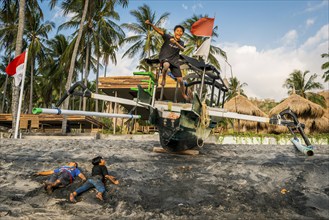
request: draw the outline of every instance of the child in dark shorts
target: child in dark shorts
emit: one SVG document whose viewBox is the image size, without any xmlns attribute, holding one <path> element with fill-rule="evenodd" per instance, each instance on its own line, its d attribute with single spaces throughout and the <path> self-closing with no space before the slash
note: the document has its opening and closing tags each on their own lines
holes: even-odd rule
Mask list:
<svg viewBox="0 0 329 220">
<path fill-rule="evenodd" d="M 76 202 L 75 197 L 80 194 L 92 188 L 96 188 L 97 191 L 96 196 L 99 200 L 103 200 L 103 194 L 105 191 L 105 186 L 104 184 L 106 179 L 109 179 L 112 183 L 117 184 L 119 184 L 119 181 L 115 179 L 115 177 L 109 175 L 108 172 L 107 168 L 105 165 L 105 161 L 102 157 L 98 156 L 98 157 L 92 159 L 93 168 L 92 169 L 92 177 L 87 180 L 83 185 L 70 194 L 70 198 L 69 198 L 71 202 Z"/>
<path fill-rule="evenodd" d="M 49 195 L 53 190 L 54 189 L 60 187 L 64 187 L 68 185 L 73 182 L 76 177 L 78 176 L 84 181 L 86 181 L 86 178 L 81 172 L 78 168 L 78 163 L 76 162 L 70 162 L 65 166 L 63 166 L 54 170 L 50 170 L 38 172 L 37 175 L 43 175 L 48 176 L 46 175 L 51 175 L 47 181 L 45 183 L 45 189 L 48 193 Z"/>
<path fill-rule="evenodd" d="M 159 59 L 161 63 L 162 71 L 162 82 L 161 84 L 163 88 L 166 83 L 166 75 L 169 69 L 170 69 L 172 73 L 175 77 L 180 86 L 180 89 L 182 93 L 183 98 L 187 101 L 191 101 L 193 97 L 192 91 L 185 87 L 180 68 L 179 57 L 179 52 L 185 49 L 184 43 L 181 39 L 185 31 L 184 27 L 180 25 L 176 25 L 174 28 L 174 32 L 173 36 L 166 34 L 163 30 L 158 27 L 154 25 L 147 19 L 144 24 L 150 25 L 157 33 L 161 35 L 164 41 L 159 54 Z M 187 94 L 184 93 L 187 92 Z"/>
</svg>

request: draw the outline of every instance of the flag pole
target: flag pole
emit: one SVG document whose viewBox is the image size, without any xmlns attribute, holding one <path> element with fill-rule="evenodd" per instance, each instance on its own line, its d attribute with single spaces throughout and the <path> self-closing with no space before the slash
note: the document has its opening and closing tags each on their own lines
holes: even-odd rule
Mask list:
<svg viewBox="0 0 329 220">
<path fill-rule="evenodd" d="M 199 97 L 201 101 L 202 99 L 202 94 L 204 82 L 206 69 L 206 66 L 204 66 L 204 70 L 202 76 L 201 84 L 200 86 Z M 209 52 L 205 57 L 205 64 L 207 64 L 207 60 L 209 55 Z M 209 37 L 210 42 L 211 41 L 211 37 Z"/>
<path fill-rule="evenodd" d="M 18 132 L 20 119 L 21 109 L 22 101 L 24 86 L 26 71 L 27 65 L 28 51 L 28 47 L 26 50 L 24 63 L 23 76 L 21 83 L 21 86 L 19 100 L 17 113 L 16 124 L 15 128 L 14 139 L 17 139 L 18 137 Z"/>
</svg>

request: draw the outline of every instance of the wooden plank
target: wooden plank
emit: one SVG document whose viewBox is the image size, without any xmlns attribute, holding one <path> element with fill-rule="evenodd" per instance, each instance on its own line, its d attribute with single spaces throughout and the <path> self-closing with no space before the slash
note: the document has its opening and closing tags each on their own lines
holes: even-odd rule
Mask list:
<svg viewBox="0 0 329 220">
<path fill-rule="evenodd" d="M 39 129 L 39 117 L 35 116 L 37 117 L 33 117 L 31 121 L 31 129 Z"/>
<path fill-rule="evenodd" d="M 194 156 L 199 154 L 199 151 L 197 150 L 187 150 L 175 152 L 169 152 L 163 148 L 161 147 L 153 147 L 153 152 L 160 153 L 168 153 L 173 154 L 186 155 L 190 155 Z"/>
<path fill-rule="evenodd" d="M 26 118 L 22 118 L 19 122 L 19 126 L 20 124 L 19 128 L 22 129 L 27 130 L 28 128 L 28 119 Z"/>
</svg>

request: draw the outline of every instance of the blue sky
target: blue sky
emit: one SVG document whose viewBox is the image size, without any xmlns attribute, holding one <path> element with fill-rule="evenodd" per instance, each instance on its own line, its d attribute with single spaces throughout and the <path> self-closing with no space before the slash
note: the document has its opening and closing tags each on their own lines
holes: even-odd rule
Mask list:
<svg viewBox="0 0 329 220">
<path fill-rule="evenodd" d="M 222 1 L 218 0 L 198 1 L 181 1 L 173 0 L 167 1 L 151 0 L 130 0 L 128 9 L 117 8 L 121 18 L 119 24 L 123 23 L 136 22 L 129 12 L 145 4 L 149 5 L 151 9 L 160 15 L 166 12 L 170 13 L 169 19 L 163 27 L 170 30 L 176 25 L 195 14 L 200 15 L 206 14 L 210 17 L 215 17 L 215 24 L 218 28 L 219 37 L 212 44 L 218 46 L 227 52 L 228 60 L 233 68 L 233 73 L 240 81 L 249 84 L 245 89 L 247 96 L 261 98 L 270 98 L 279 101 L 287 96 L 287 90 L 281 87 L 284 81 L 294 69 L 316 73 L 322 76 L 321 66 L 326 60 L 320 57 L 322 53 L 328 53 L 329 45 L 329 9 L 328 0 L 318 0 L 306 1 L 302 0 L 286 1 L 282 0 L 272 1 Z M 131 75 L 138 63 L 138 59 L 121 58 L 122 51 L 118 51 L 118 66 L 109 66 L 107 75 Z M 62 12 L 58 9 L 46 14 L 46 20 L 61 21 L 69 18 L 60 18 Z M 222 64 L 222 75 L 227 78 L 231 76 L 229 68 L 223 61 L 221 57 L 217 57 Z M 319 76 L 318 81 L 324 84 L 327 91 L 328 87 Z M 133 34 L 126 32 L 127 35 Z"/>
</svg>

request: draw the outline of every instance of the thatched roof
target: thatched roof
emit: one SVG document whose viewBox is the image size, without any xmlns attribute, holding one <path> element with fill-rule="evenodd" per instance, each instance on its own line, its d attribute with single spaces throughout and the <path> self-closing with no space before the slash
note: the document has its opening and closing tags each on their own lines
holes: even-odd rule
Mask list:
<svg viewBox="0 0 329 220">
<path fill-rule="evenodd" d="M 237 95 L 224 104 L 224 108 L 229 111 L 238 113 L 243 114 L 257 116 L 266 117 L 268 116 L 250 101 L 245 97 L 241 95 Z"/>
<path fill-rule="evenodd" d="M 325 99 L 327 104 L 329 103 L 329 90 L 325 90 L 327 91 L 322 91 L 318 93 L 318 94 L 322 95 Z"/>
<path fill-rule="evenodd" d="M 311 132 L 322 132 L 326 133 L 329 132 L 329 118 L 328 118 L 324 116 L 323 117 L 314 119 L 307 119 L 305 123 L 306 127 L 310 129 Z"/>
<path fill-rule="evenodd" d="M 237 95 L 224 104 L 224 108 L 229 111 L 238 113 L 243 114 L 257 116 L 263 117 L 267 117 L 268 116 L 255 105 L 244 96 L 240 95 Z M 254 128 L 257 127 L 264 128 L 268 126 L 264 123 L 254 122 L 255 121 L 240 120 L 240 125 L 248 129 Z M 237 126 L 237 123 L 235 123 L 235 126 Z"/>
<path fill-rule="evenodd" d="M 319 105 L 312 102 L 296 94 L 293 94 L 287 98 L 279 104 L 272 109 L 269 113 L 270 116 L 278 114 L 284 110 L 289 108 L 298 116 L 296 117 L 309 118 L 318 118 L 322 117 L 324 113 L 324 109 Z"/>
</svg>

